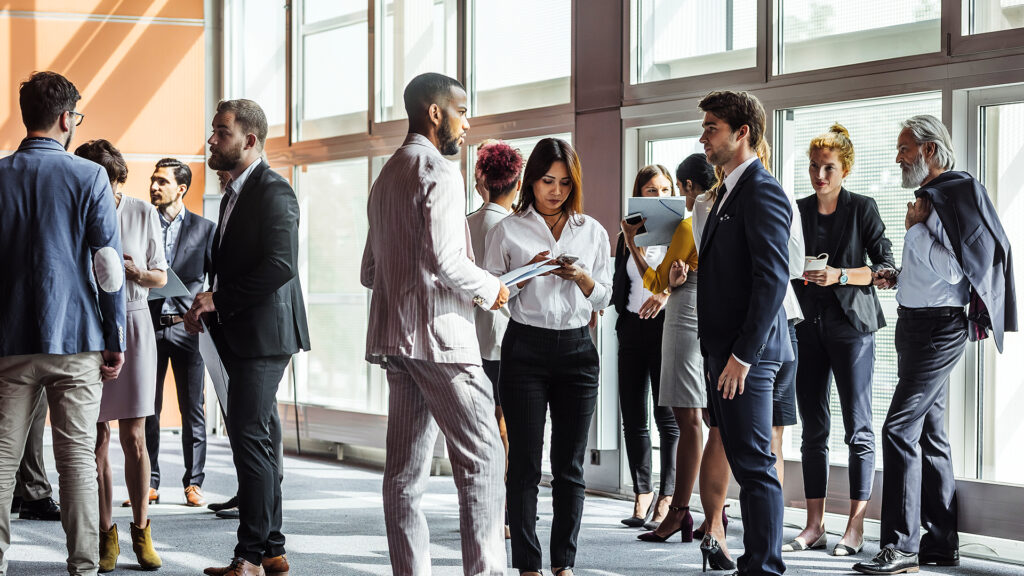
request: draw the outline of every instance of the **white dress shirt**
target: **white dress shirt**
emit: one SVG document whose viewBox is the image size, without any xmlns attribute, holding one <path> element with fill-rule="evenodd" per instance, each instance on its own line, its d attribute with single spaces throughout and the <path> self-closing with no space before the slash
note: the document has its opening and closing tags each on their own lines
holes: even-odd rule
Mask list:
<svg viewBox="0 0 1024 576">
<path fill-rule="evenodd" d="M 500 275 L 525 265 L 538 253 L 547 250 L 553 259 L 565 253 L 577 256 L 576 264 L 585 270 L 596 283 L 588 298 L 575 283 L 552 275 L 536 277 L 528 281 L 521 290 L 514 284 L 508 286 L 510 293 L 509 305 L 512 320 L 530 326 L 560 330 L 583 327 L 589 323 L 592 311 L 601 310 L 608 306 L 611 296 L 612 273 L 609 238 L 606 231 L 595 219 L 579 214 L 565 225 L 560 238 L 556 241 L 543 217 L 530 206 L 523 212 L 513 214 L 499 223 L 487 234 L 484 267 L 493 274 Z"/>
<path fill-rule="evenodd" d="M 644 286 L 643 277 L 640 273 L 632 254 L 629 254 L 626 268 L 630 283 L 629 293 L 627 299 L 627 310 L 634 313 L 639 313 L 641 306 L 654 294 Z M 650 268 L 656 268 L 661 264 L 667 253 L 668 246 L 652 246 L 644 248 L 640 246 L 640 250 L 644 251 L 644 258 Z"/>
<path fill-rule="evenodd" d="M 496 311 L 492 311 L 478 305 L 475 309 L 475 324 L 482 360 L 500 361 L 501 353 L 501 344 L 508 323 L 509 313 L 507 305 Z M 486 252 L 485 242 L 488 232 L 499 222 L 506 218 L 511 213 L 499 204 L 489 202 L 466 218 L 470 232 L 472 249 L 477 262 L 482 262 Z"/>
<path fill-rule="evenodd" d="M 123 253 L 131 257 L 139 270 L 166 270 L 168 266 L 162 243 L 162 233 L 156 208 L 147 202 L 124 194 L 116 210 L 119 218 Z M 126 283 L 126 301 L 131 302 L 148 299 L 149 289 L 129 280 Z"/>
<path fill-rule="evenodd" d="M 962 307 L 969 303 L 970 284 L 957 260 L 950 241 L 936 213 L 933 209 L 925 222 L 916 224 L 906 232 L 902 257 L 902 268 L 898 277 L 896 298 L 899 305 L 910 308 L 939 307 Z"/>
<path fill-rule="evenodd" d="M 691 225 L 696 248 L 699 250 L 701 243 L 701 237 L 712 208 L 715 202 L 710 199 L 710 192 L 705 192 L 695 198 L 692 214 Z"/>
<path fill-rule="evenodd" d="M 726 176 L 723 182 L 725 188 L 725 192 L 722 197 L 718 210 L 719 213 L 723 206 L 742 175 L 751 163 L 759 158 L 755 155 L 745 161 L 732 171 L 730 174 Z"/>
<path fill-rule="evenodd" d="M 227 184 L 223 201 L 227 202 L 223 216 L 223 222 L 220 223 L 221 231 L 220 242 L 222 242 L 226 227 L 233 209 L 244 186 L 246 181 L 256 167 L 262 162 L 262 158 L 259 158 L 253 162 L 240 174 L 238 178 L 232 180 Z M 232 192 L 229 195 L 228 191 Z"/>
</svg>

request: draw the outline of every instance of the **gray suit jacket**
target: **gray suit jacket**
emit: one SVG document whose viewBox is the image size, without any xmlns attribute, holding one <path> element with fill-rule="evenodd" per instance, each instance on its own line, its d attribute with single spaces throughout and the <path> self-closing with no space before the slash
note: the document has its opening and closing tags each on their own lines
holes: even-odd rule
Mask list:
<svg viewBox="0 0 1024 576">
<path fill-rule="evenodd" d="M 474 327 L 473 303 L 489 308 L 497 298 L 501 281 L 473 264 L 471 260 L 465 216 L 465 185 L 458 166 L 443 157 L 430 141 L 418 134 L 409 134 L 404 143 L 386 163 L 371 190 L 368 203 L 369 229 L 361 267 L 361 283 L 373 290 L 366 343 L 366 359 L 378 364 L 383 356 L 399 356 L 435 362 L 479 365 L 481 357 Z"/>
<path fill-rule="evenodd" d="M 479 307 L 475 311 L 477 337 L 480 346 L 481 358 L 494 361 L 500 360 L 501 344 L 510 316 L 506 306 L 496 311 L 492 311 Z M 472 247 L 476 260 L 481 261 L 486 251 L 484 242 L 488 232 L 499 222 L 511 213 L 496 203 L 488 203 L 467 217 L 467 221 L 471 235 Z"/>
</svg>

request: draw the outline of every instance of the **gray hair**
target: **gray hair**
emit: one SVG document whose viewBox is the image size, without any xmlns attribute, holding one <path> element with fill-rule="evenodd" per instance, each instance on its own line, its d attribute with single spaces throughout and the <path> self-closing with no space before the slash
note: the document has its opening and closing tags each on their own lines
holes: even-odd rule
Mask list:
<svg viewBox="0 0 1024 576">
<path fill-rule="evenodd" d="M 935 153 L 931 162 L 935 166 L 944 170 L 950 170 L 954 167 L 955 161 L 950 134 L 940 120 L 930 115 L 917 115 L 902 122 L 901 127 L 910 130 L 916 142 L 920 145 L 930 142 L 935 144 Z"/>
</svg>

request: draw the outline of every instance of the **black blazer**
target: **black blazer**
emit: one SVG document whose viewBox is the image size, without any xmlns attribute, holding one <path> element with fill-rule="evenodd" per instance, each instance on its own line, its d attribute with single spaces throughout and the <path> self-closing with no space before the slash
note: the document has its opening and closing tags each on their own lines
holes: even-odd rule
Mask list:
<svg viewBox="0 0 1024 576">
<path fill-rule="evenodd" d="M 797 200 L 802 221 L 806 255 L 815 256 L 821 253 L 829 253 L 828 265 L 837 268 L 858 268 L 866 266 L 868 257 L 873 271 L 883 268 L 895 268 L 891 241 L 885 237 L 885 226 L 882 220 L 875 200 L 867 196 L 851 193 L 842 187 L 839 195 L 835 212 L 835 226 L 838 233 L 834 235 L 833 246 L 817 246 L 818 206 L 816 194 Z M 883 312 L 875 290 L 872 285 L 860 286 L 836 284 L 830 287 L 834 292 L 842 310 L 853 327 L 864 334 L 874 332 L 886 325 Z M 795 280 L 793 286 L 802 306 L 807 307 L 805 300 L 808 290 L 803 281 Z"/>
<path fill-rule="evenodd" d="M 183 316 L 190 308 L 197 293 L 202 290 L 210 265 L 212 244 L 216 226 L 213 222 L 184 209 L 182 222 L 173 259 L 174 263 L 171 267 L 189 290 L 189 296 L 171 298 L 176 314 Z M 159 320 L 165 299 L 161 298 L 148 301 L 155 328 L 160 328 Z"/>
<path fill-rule="evenodd" d="M 213 239 L 211 277 L 216 279 L 218 288 L 212 297 L 220 320 L 213 333 L 225 342 L 235 355 L 244 358 L 286 355 L 310 348 L 306 314 L 298 274 L 298 243 L 299 209 L 296 195 L 287 181 L 261 161 L 259 165 L 251 172 L 240 193 L 225 229 L 223 225 L 223 201 L 220 220 Z"/>
<path fill-rule="evenodd" d="M 704 229 L 701 241 L 697 297 L 698 303 L 698 335 L 704 354 L 726 359 L 731 354 L 753 365 L 762 360 L 786 362 L 794 359 L 783 303 L 789 279 L 788 245 L 793 214 L 790 201 L 779 183 L 763 166 L 759 160 L 754 160 L 740 177 L 734 189 L 723 202 L 724 189 L 719 194 Z"/>
<path fill-rule="evenodd" d="M 623 235 L 620 230 L 617 240 L 614 264 L 614 273 L 613 277 L 611 303 L 615 308 L 620 317 L 626 310 L 630 287 L 630 280 L 626 268 L 628 261 L 631 256 L 629 251 L 625 246 Z M 618 328 L 619 321 L 617 321 L 616 328 Z"/>
<path fill-rule="evenodd" d="M 987 330 L 991 330 L 998 350 L 1002 352 L 1004 331 L 1017 331 L 1017 315 L 1011 251 L 1009 242 L 996 211 L 983 185 L 966 172 L 946 171 L 915 192 L 915 196 L 929 198 L 948 236 L 952 247 L 971 286 L 971 296 L 969 310 L 969 338 L 974 341 L 987 337 Z"/>
</svg>

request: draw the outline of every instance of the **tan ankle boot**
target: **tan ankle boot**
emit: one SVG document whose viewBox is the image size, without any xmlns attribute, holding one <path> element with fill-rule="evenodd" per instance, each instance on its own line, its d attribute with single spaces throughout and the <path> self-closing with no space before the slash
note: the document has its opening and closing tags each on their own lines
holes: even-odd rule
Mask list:
<svg viewBox="0 0 1024 576">
<path fill-rule="evenodd" d="M 140 566 L 144 570 L 154 570 L 162 566 L 162 562 L 160 558 L 153 547 L 151 536 L 151 520 L 147 520 L 146 528 L 140 528 L 131 522 L 131 532 L 133 548 Z"/>
<path fill-rule="evenodd" d="M 98 572 L 105 573 L 114 570 L 120 550 L 116 523 L 107 531 L 99 530 L 99 557 Z"/>
</svg>

